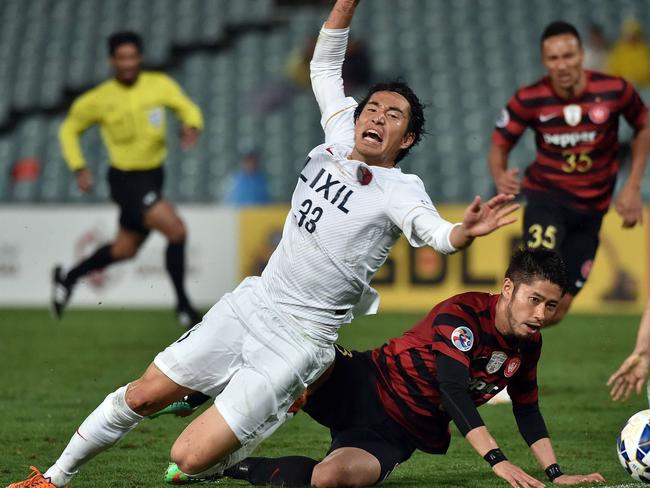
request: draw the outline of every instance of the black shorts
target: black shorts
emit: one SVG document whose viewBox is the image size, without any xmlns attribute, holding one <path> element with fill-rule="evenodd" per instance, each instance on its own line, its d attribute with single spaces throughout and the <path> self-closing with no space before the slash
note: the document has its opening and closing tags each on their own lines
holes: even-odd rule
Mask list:
<svg viewBox="0 0 650 488">
<path fill-rule="evenodd" d="M 146 235 L 149 231 L 144 224 L 144 212 L 162 198 L 162 190 L 164 175 L 162 167 L 150 170 L 136 171 L 122 171 L 112 167 L 108 171 L 108 180 L 112 199 L 120 208 L 119 224 L 129 230 L 141 233 Z"/>
<path fill-rule="evenodd" d="M 599 232 L 602 224 L 603 214 L 594 212 L 583 212 L 555 203 L 550 199 L 543 199 L 539 197 L 528 197 L 524 213 L 524 244 L 532 248 L 541 247 L 558 250 L 566 264 L 569 286 L 567 292 L 575 296 L 582 289 L 590 273 L 599 243 Z"/>
<path fill-rule="evenodd" d="M 336 357 L 333 371 L 327 380 L 310 396 L 303 410 L 319 423 L 330 428 L 332 440 L 329 452 L 344 447 L 353 447 L 361 449 L 371 454 L 379 460 L 381 472 L 377 483 L 385 480 L 395 467 L 409 458 L 416 449 L 413 441 L 403 427 L 389 417 L 379 400 L 376 390 L 376 379 L 369 352 L 350 352 L 336 344 Z"/>
</svg>

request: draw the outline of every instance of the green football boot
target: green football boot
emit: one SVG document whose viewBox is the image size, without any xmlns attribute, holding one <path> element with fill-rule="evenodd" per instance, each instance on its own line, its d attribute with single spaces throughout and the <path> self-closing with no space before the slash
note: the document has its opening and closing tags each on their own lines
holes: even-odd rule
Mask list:
<svg viewBox="0 0 650 488">
<path fill-rule="evenodd" d="M 192 405 L 184 399 L 172 403 L 163 409 L 153 414 L 148 416 L 149 419 L 154 419 L 160 416 L 169 414 L 174 415 L 181 417 L 185 417 L 190 415 L 199 407 L 192 407 Z"/>
<path fill-rule="evenodd" d="M 164 483 L 175 485 L 184 485 L 215 481 L 223 477 L 219 475 L 215 475 L 204 478 L 196 478 L 190 477 L 179 469 L 176 463 L 170 462 L 164 476 Z"/>
</svg>

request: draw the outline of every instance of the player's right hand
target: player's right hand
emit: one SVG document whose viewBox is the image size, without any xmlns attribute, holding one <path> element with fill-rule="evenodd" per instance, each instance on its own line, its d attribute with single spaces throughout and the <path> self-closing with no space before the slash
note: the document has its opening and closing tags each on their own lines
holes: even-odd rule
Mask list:
<svg viewBox="0 0 650 488">
<path fill-rule="evenodd" d="M 501 193 L 517 195 L 520 191 L 520 184 L 518 176 L 519 170 L 518 168 L 511 168 L 504 171 L 499 175 L 495 177 L 495 182 L 497 193 Z"/>
<path fill-rule="evenodd" d="M 607 385 L 611 387 L 610 394 L 614 401 L 625 401 L 634 390 L 639 395 L 647 380 L 650 363 L 650 359 L 646 355 L 633 353 L 623 362 L 619 368 L 608 380 Z"/>
<path fill-rule="evenodd" d="M 83 168 L 75 172 L 78 189 L 83 193 L 89 192 L 92 188 L 94 183 L 93 176 L 91 172 L 88 168 Z"/>
<path fill-rule="evenodd" d="M 544 488 L 544 483 L 529 475 L 517 466 L 506 460 L 495 464 L 492 468 L 495 474 L 506 481 L 508 484 L 514 488 Z"/>
</svg>

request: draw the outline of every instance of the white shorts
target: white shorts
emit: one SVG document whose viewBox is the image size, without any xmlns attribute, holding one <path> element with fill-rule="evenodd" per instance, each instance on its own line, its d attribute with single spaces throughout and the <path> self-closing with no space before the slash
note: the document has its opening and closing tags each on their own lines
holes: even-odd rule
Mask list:
<svg viewBox="0 0 650 488">
<path fill-rule="evenodd" d="M 177 383 L 215 398 L 215 405 L 241 443 L 245 445 L 285 419 L 287 410 L 298 396 L 325 371 L 334 359 L 334 351 L 331 344 L 314 340 L 302 332 L 298 323 L 292 317 L 282 317 L 272 309 L 263 291 L 258 278 L 247 278 L 231 293 L 227 294 L 208 311 L 201 322 L 156 356 L 154 363 L 164 374 Z"/>
</svg>

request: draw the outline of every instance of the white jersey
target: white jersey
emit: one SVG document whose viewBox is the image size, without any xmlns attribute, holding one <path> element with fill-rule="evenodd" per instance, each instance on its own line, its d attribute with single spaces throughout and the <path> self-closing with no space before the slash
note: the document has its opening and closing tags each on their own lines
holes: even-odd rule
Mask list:
<svg viewBox="0 0 650 488">
<path fill-rule="evenodd" d="M 311 66 L 313 88 L 323 116 L 321 122 L 325 132 L 325 142 L 310 152 L 293 194 L 281 241 L 262 274 L 263 286 L 278 310 L 297 318 L 308 328 L 308 332 L 327 340 L 335 341 L 338 326 L 351 320 L 354 314 L 375 314 L 379 302 L 378 293 L 368 284 L 386 259 L 391 248 L 402 233 L 413 246 L 430 245 L 440 252 L 449 253 L 456 251 L 448 239 L 453 225 L 440 217 L 425 190 L 423 183 L 417 176 L 403 173 L 398 167 L 383 168 L 348 159 L 354 144 L 354 110 L 357 105 L 354 99 L 344 96 L 340 74 L 349 29 L 334 30 L 322 29 Z"/>
</svg>

